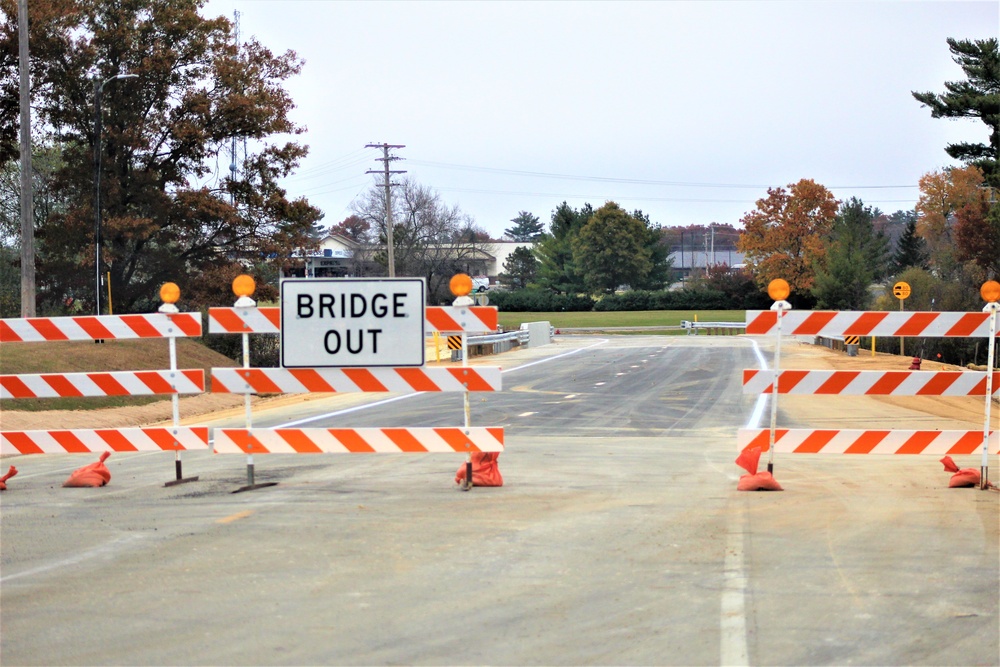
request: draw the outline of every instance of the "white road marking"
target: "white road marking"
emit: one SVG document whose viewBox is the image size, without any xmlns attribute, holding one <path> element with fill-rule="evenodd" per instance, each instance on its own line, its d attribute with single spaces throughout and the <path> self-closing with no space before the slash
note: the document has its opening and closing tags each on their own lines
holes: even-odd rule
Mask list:
<svg viewBox="0 0 1000 667">
<path fill-rule="evenodd" d="M 92 549 L 75 554 L 65 559 L 52 563 L 9 575 L 0 577 L 0 583 L 31 576 L 73 565 L 101 556 L 113 553 L 125 546 L 144 537 L 142 534 L 133 534 L 120 537 L 112 541 Z"/>
<path fill-rule="evenodd" d="M 732 667 L 749 665 L 745 603 L 747 577 L 744 566 L 742 513 L 733 513 L 729 517 L 724 569 L 724 585 L 721 596 L 720 647 L 720 664 Z"/>
<path fill-rule="evenodd" d="M 744 517 L 742 512 L 731 512 L 727 522 L 727 536 L 724 566 L 724 585 L 721 597 L 720 636 L 720 665 L 739 667 L 749 665 L 747 628 L 746 597 L 748 578 L 745 566 L 744 543 Z M 761 394 L 748 422 L 747 428 L 756 428 L 762 418 L 768 395 Z M 762 370 L 767 370 L 767 364 L 755 340 L 749 339 Z"/>
</svg>

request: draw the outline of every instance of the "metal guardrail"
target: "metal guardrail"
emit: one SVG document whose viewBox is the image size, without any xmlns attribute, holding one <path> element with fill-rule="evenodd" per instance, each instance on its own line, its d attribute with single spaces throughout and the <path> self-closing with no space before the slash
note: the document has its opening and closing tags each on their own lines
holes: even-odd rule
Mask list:
<svg viewBox="0 0 1000 667">
<path fill-rule="evenodd" d="M 523 344 L 527 344 L 529 331 L 523 330 L 515 331 L 501 333 L 473 336 L 469 336 L 467 340 L 467 345 L 478 345 L 496 343 L 511 340 L 516 340 Z"/>
<path fill-rule="evenodd" d="M 579 334 L 590 333 L 613 332 L 656 331 L 661 331 L 680 330 L 681 326 L 671 325 L 666 325 L 662 326 L 654 325 L 639 325 L 635 326 L 615 327 L 560 327 L 559 332 L 563 334 Z M 553 328 L 553 336 L 555 331 Z"/>
<path fill-rule="evenodd" d="M 711 322 L 693 321 L 681 320 L 681 328 L 686 329 L 689 336 L 693 333 L 696 335 L 700 329 L 746 329 L 746 322 Z"/>
</svg>

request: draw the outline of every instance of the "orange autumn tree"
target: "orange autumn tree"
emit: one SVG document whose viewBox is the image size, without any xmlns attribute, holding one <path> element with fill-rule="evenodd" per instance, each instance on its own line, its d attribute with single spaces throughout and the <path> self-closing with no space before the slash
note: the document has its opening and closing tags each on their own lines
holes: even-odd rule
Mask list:
<svg viewBox="0 0 1000 667">
<path fill-rule="evenodd" d="M 926 241 L 931 254 L 931 261 L 940 269 L 948 269 L 953 262 L 954 247 L 953 228 L 956 213 L 968 205 L 984 204 L 988 197 L 988 191 L 981 187 L 984 182 L 984 175 L 981 169 L 973 164 L 965 167 L 954 167 L 925 174 L 919 180 L 920 194 L 915 208 L 918 216 L 917 232 Z"/>
<path fill-rule="evenodd" d="M 805 294 L 813 287 L 815 276 L 814 266 L 823 260 L 825 253 L 824 240 L 830 235 L 839 203 L 827 188 L 810 179 L 803 179 L 787 188 L 769 188 L 767 197 L 756 201 L 756 209 L 747 213 L 740 221 L 744 229 L 737 244 L 738 249 L 745 254 L 745 261 L 759 287 L 765 288 L 772 279 L 781 278 L 788 282 L 794 293 Z"/>
</svg>

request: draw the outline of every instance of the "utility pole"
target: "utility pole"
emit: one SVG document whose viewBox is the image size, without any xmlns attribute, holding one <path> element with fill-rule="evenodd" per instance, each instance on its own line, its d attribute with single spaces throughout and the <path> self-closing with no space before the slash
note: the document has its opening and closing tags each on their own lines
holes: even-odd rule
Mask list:
<svg viewBox="0 0 1000 667">
<path fill-rule="evenodd" d="M 712 262 L 713 266 L 716 263 L 715 258 L 714 240 L 715 232 L 715 224 L 714 222 L 710 224 L 711 236 L 711 252 Z"/>
<path fill-rule="evenodd" d="M 384 173 L 384 179 L 386 216 L 387 260 L 389 278 L 395 277 L 393 230 L 391 188 L 394 184 L 390 182 L 391 175 L 406 173 L 406 171 L 390 171 L 390 162 L 401 159 L 395 156 L 389 156 L 389 150 L 405 148 L 405 145 L 391 145 L 385 143 L 381 144 L 367 144 L 365 148 L 382 148 L 384 157 L 375 159 L 384 163 L 382 172 L 375 170 L 367 170 L 366 174 Z"/>
<path fill-rule="evenodd" d="M 18 16 L 20 84 L 20 157 L 21 161 L 20 182 L 20 206 L 21 240 L 20 256 L 21 270 L 21 317 L 34 317 L 36 313 L 35 264 L 33 224 L 33 205 L 31 148 L 30 131 L 30 76 L 27 0 L 18 0 Z"/>
<path fill-rule="evenodd" d="M 709 232 L 705 231 L 703 239 L 704 243 L 704 255 L 705 275 L 707 276 L 708 272 L 709 262 Z M 714 236 L 712 240 L 714 246 Z"/>
</svg>

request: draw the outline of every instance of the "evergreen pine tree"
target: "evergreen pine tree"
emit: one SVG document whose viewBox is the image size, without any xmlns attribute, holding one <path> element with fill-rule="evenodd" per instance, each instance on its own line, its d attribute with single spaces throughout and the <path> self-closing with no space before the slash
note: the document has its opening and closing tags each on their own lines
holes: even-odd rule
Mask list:
<svg viewBox="0 0 1000 667">
<path fill-rule="evenodd" d="M 515 225 L 506 229 L 504 234 L 512 240 L 519 242 L 531 242 L 538 241 L 544 233 L 544 226 L 537 216 L 525 211 L 520 211 L 518 215 L 510 221 Z"/>
<path fill-rule="evenodd" d="M 892 259 L 893 273 L 897 275 L 906 269 L 912 267 L 927 269 L 929 256 L 924 239 L 917 234 L 916 225 L 916 217 L 912 216 L 908 221 L 904 232 L 899 241 L 896 252 Z"/>
</svg>

